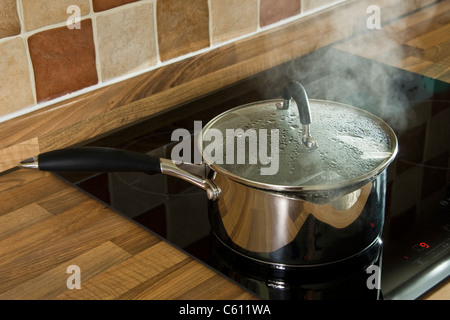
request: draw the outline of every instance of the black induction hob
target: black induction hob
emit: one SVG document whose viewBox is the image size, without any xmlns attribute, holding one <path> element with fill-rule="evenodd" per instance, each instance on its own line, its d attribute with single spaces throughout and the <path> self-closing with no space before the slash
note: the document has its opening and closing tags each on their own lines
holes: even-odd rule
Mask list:
<svg viewBox="0 0 450 320">
<path fill-rule="evenodd" d="M 149 175 L 138 173 L 102 173 L 92 174 L 56 173 L 61 177 L 152 232 L 264 299 L 416 299 L 450 276 L 450 124 L 450 85 L 446 83 L 342 52 L 332 48 L 326 48 L 264 72 L 214 93 L 152 117 L 135 125 L 107 135 L 90 144 L 148 153 L 161 157 L 170 158 L 171 134 L 175 129 L 184 128 L 193 132 L 194 121 L 202 121 L 203 125 L 223 111 L 242 104 L 280 97 L 282 85 L 290 79 L 296 79 L 304 85 L 310 98 L 337 101 L 365 109 L 381 117 L 392 126 L 399 138 L 399 154 L 388 169 L 385 222 L 382 239 L 366 251 L 361 258 L 368 259 L 381 270 L 381 289 L 367 287 L 371 270 L 345 267 L 341 270 L 331 269 L 318 274 L 304 274 L 304 271 L 274 269 L 249 261 L 224 247 L 211 232 L 208 217 L 208 202 L 205 192 L 178 179 L 163 175 Z"/>
</svg>

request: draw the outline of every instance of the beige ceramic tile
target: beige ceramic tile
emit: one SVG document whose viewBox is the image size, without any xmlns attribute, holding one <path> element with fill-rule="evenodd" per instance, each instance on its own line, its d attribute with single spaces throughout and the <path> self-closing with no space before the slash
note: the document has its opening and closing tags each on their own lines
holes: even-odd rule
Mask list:
<svg viewBox="0 0 450 320">
<path fill-rule="evenodd" d="M 135 6 L 126 6 L 119 10 L 114 10 L 112 13 L 107 11 L 97 17 L 97 31 L 98 55 L 100 63 L 101 77 L 103 81 L 131 73 L 156 64 L 157 63 L 156 40 L 154 26 L 154 15 L 153 2 L 145 2 Z"/>
<path fill-rule="evenodd" d="M 25 28 L 28 31 L 42 27 L 66 21 L 75 13 L 73 11 L 67 12 L 68 7 L 72 5 L 78 6 L 80 10 L 80 15 L 83 16 L 90 13 L 90 0 L 38 0 L 40 1 L 32 0 L 22 0 L 24 22 Z"/>
<path fill-rule="evenodd" d="M 248 0 L 244 1 L 240 0 L 211 0 L 211 14 L 212 36 L 212 43 L 215 44 L 232 39 L 233 38 L 253 32 L 257 30 L 258 22 L 258 0 Z"/>
<path fill-rule="evenodd" d="M 5 115 L 19 110 L 27 106 L 34 104 L 34 101 L 29 74 L 28 62 L 26 54 L 26 50 L 24 42 L 21 38 L 14 38 L 1 43 L 0 44 L 0 115 Z"/>
<path fill-rule="evenodd" d="M 339 2 L 339 0 L 301 0 L 301 8 L 302 12 L 305 12 L 316 9 L 323 6 L 328 6 L 333 4 L 337 2 Z"/>
<path fill-rule="evenodd" d="M 0 38 L 17 35 L 21 32 L 21 28 L 17 9 L 16 0 L 2 0 L 0 3 Z"/>
</svg>

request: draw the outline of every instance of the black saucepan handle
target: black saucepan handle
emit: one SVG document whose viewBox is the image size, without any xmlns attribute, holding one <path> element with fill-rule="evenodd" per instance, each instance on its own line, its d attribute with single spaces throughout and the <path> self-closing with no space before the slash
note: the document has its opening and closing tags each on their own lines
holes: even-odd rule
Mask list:
<svg viewBox="0 0 450 320">
<path fill-rule="evenodd" d="M 160 159 L 146 154 L 117 149 L 102 147 L 80 147 L 78 148 L 71 148 L 56 150 L 38 155 L 38 169 L 44 171 L 52 171 L 71 172 L 75 171 L 86 172 L 143 172 L 149 174 L 161 173 Z"/>
<path fill-rule="evenodd" d="M 283 99 L 287 100 L 294 99 L 297 105 L 298 110 L 301 124 L 303 125 L 307 125 L 311 124 L 311 119 L 309 102 L 306 91 L 302 85 L 298 82 L 294 80 L 287 82 L 284 88 L 282 93 Z"/>
</svg>

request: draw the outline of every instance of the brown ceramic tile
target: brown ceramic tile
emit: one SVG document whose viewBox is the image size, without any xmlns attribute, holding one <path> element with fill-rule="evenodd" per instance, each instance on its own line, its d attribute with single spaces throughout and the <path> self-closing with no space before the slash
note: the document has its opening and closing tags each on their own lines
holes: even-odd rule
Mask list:
<svg viewBox="0 0 450 320">
<path fill-rule="evenodd" d="M 0 43 L 0 115 L 5 115 L 19 110 L 27 106 L 34 104 L 34 98 L 32 92 L 25 44 L 22 38 L 13 38 Z"/>
<path fill-rule="evenodd" d="M 70 29 L 63 27 L 47 30 L 33 35 L 28 38 L 29 49 L 33 65 L 37 98 L 38 102 L 55 98 L 90 86 L 98 83 L 96 67 L 95 51 L 93 39 L 92 24 L 91 19 L 81 21 L 81 29 Z"/>
<path fill-rule="evenodd" d="M 240 0 L 211 0 L 211 26 L 212 40 L 213 44 L 225 41 L 249 33 L 256 31 L 258 26 L 258 0 L 248 0 L 244 1 Z"/>
<path fill-rule="evenodd" d="M 157 3 L 157 24 L 160 58 L 163 61 L 171 59 L 181 55 L 196 51 L 209 46 L 210 42 L 209 37 L 209 12 L 207 0 L 159 0 Z"/>
<path fill-rule="evenodd" d="M 79 6 L 81 17 L 90 13 L 90 0 L 42 0 L 38 1 L 34 0 L 22 0 L 23 13 L 23 17 L 25 28 L 28 31 L 66 21 L 73 15 L 67 13 L 67 8 L 72 5 Z"/>
<path fill-rule="evenodd" d="M 104 12 L 97 17 L 97 31 L 96 38 L 98 45 L 98 58 L 101 68 L 101 76 L 102 80 L 106 80 L 128 74 L 156 64 L 157 62 L 156 37 L 156 33 L 154 29 L 154 16 L 153 3 L 147 1 L 135 6 L 126 7 L 110 12 Z"/>
<path fill-rule="evenodd" d="M 98 12 L 110 9 L 116 7 L 126 4 L 138 1 L 140 0 L 92 0 L 94 12 Z"/>
<path fill-rule="evenodd" d="M 298 14 L 300 13 L 300 0 L 260 0 L 260 26 L 263 27 L 274 23 Z"/>
<path fill-rule="evenodd" d="M 16 0 L 2 0 L 0 3 L 0 38 L 2 38 L 15 35 L 20 34 L 21 30 L 20 22 L 18 17 L 18 13 L 16 4 Z"/>
</svg>

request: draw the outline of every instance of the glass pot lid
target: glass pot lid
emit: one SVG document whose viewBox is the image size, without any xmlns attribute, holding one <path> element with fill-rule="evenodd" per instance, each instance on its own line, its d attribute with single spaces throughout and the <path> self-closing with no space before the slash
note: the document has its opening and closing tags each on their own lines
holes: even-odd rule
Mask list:
<svg viewBox="0 0 450 320">
<path fill-rule="evenodd" d="M 286 100 L 272 100 L 248 104 L 230 110 L 221 114 L 209 122 L 204 128 L 199 142 L 205 162 L 214 170 L 242 183 L 264 189 L 283 191 L 326 190 L 370 181 L 383 171 L 394 158 L 397 152 L 397 139 L 392 129 L 381 119 L 364 110 L 335 102 L 318 100 L 307 100 L 308 125 L 303 122 L 305 110 L 301 105 L 306 102 Z"/>
</svg>

